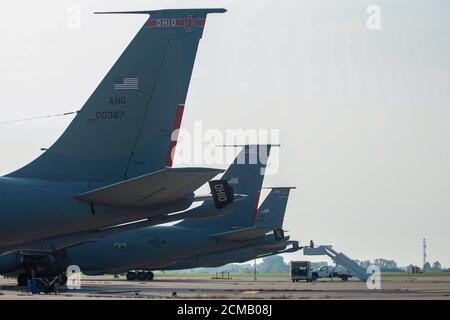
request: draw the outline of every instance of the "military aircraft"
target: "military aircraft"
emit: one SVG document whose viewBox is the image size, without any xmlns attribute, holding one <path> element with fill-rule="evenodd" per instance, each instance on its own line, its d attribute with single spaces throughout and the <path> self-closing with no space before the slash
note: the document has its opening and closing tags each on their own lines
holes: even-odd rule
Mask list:
<svg viewBox="0 0 450 320">
<path fill-rule="evenodd" d="M 67 267 L 71 265 L 77 265 L 85 275 L 98 275 L 108 273 L 118 273 L 142 266 L 162 266 L 173 263 L 178 260 L 196 255 L 245 246 L 255 239 L 262 239 L 265 234 L 279 227 L 282 217 L 274 218 L 275 212 L 262 212 L 257 220 L 257 209 L 260 191 L 263 183 L 265 167 L 272 145 L 246 145 L 223 176 L 221 181 L 227 181 L 235 193 L 240 194 L 245 192 L 248 196 L 220 210 L 216 209 L 214 203 L 207 201 L 192 210 L 200 218 L 192 219 L 186 219 L 173 226 L 154 226 L 105 236 L 80 245 L 56 251 L 46 256 L 22 251 L 15 252 L 0 258 L 0 273 L 6 275 L 17 275 L 19 285 L 25 285 L 32 274 L 50 279 L 56 277 L 65 272 Z M 198 215 L 197 212 L 219 212 L 214 218 L 210 215 Z M 240 204 L 236 207 L 232 206 L 236 203 Z"/>
<path fill-rule="evenodd" d="M 137 34 L 56 143 L 35 160 L 17 171 L 0 178 L 0 254 L 21 249 L 33 254 L 47 254 L 90 240 L 94 237 L 125 230 L 132 227 L 104 229 L 112 226 L 154 217 L 160 224 L 168 214 L 185 210 L 195 201 L 194 191 L 223 171 L 218 169 L 198 168 L 172 168 L 172 158 L 197 51 L 205 26 L 207 15 L 211 13 L 224 13 L 226 9 L 179 9 L 167 10 L 128 12 L 116 13 L 150 15 Z"/>
<path fill-rule="evenodd" d="M 293 253 L 302 250 L 298 241 L 291 241 L 288 237 L 284 235 L 283 224 L 283 219 L 285 212 L 290 191 L 293 188 L 284 187 L 270 188 L 271 192 L 258 209 L 258 221 L 265 219 L 266 215 L 271 213 L 276 215 L 272 218 L 279 218 L 280 223 L 278 228 L 273 231 L 273 234 L 269 234 L 247 245 L 231 250 L 223 250 L 212 253 L 190 257 L 158 269 L 166 271 L 213 267 L 219 267 L 231 263 L 241 263 L 260 258 L 287 253 Z"/>
</svg>

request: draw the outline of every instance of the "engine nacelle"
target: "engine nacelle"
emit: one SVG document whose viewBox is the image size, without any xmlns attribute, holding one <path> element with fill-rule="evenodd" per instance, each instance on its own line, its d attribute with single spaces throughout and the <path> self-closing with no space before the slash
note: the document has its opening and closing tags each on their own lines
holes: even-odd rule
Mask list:
<svg viewBox="0 0 450 320">
<path fill-rule="evenodd" d="M 7 274 L 16 272 L 20 270 L 24 265 L 24 256 L 18 252 L 14 252 L 3 255 L 0 256 L 0 274 Z"/>
</svg>

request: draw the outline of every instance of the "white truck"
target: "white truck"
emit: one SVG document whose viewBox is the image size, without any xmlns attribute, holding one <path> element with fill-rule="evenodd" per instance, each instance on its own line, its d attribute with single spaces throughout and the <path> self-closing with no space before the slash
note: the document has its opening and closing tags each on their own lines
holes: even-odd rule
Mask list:
<svg viewBox="0 0 450 320">
<path fill-rule="evenodd" d="M 346 281 L 353 276 L 350 273 L 345 270 L 339 270 L 335 267 L 326 265 L 324 265 L 313 271 L 312 272 L 312 276 L 314 280 L 318 279 L 319 278 L 340 278 L 344 281 Z"/>
</svg>

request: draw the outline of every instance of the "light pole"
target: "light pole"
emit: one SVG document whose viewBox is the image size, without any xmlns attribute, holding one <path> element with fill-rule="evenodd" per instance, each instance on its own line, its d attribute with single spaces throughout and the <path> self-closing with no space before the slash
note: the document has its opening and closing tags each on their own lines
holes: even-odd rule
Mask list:
<svg viewBox="0 0 450 320">
<path fill-rule="evenodd" d="M 257 280 L 256 275 L 256 259 L 254 259 L 254 281 L 256 281 Z"/>
</svg>

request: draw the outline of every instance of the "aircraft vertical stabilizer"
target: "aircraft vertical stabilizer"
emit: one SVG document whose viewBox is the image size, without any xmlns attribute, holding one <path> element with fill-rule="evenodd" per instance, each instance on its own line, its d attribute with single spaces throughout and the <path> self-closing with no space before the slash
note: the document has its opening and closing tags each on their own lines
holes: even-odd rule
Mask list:
<svg viewBox="0 0 450 320">
<path fill-rule="evenodd" d="M 208 13 L 223 13 L 225 9 L 177 9 L 171 10 L 129 12 L 112 12 L 108 14 L 143 14 L 150 15 L 135 37 L 84 105 L 67 129 L 55 144 L 37 159 L 28 165 L 9 175 L 9 177 L 90 180 L 116 182 L 133 178 L 161 170 L 172 163 L 170 157 L 175 146 L 171 141 L 173 130 L 179 129 L 180 119 L 186 98 L 199 42 L 202 37 Z M 112 21 L 105 19 L 105 24 Z"/>
<path fill-rule="evenodd" d="M 288 201 L 291 190 L 296 188 L 282 187 L 276 188 L 268 188 L 272 190 L 263 202 L 258 209 L 258 211 L 255 222 L 255 226 L 279 228 L 282 228 L 287 206 Z"/>
<path fill-rule="evenodd" d="M 202 228 L 206 227 L 211 228 L 222 227 L 226 227 L 231 229 L 237 227 L 243 228 L 253 226 L 254 222 L 254 218 L 258 206 L 259 196 L 263 183 L 266 168 L 272 145 L 245 145 L 242 150 L 221 178 L 221 180 L 226 180 L 233 189 L 235 194 L 243 194 L 247 195 L 245 202 L 239 209 L 234 212 L 217 218 L 209 219 L 191 219 L 180 222 L 178 226 Z M 206 202 L 201 206 L 211 206 L 211 204 Z"/>
</svg>

